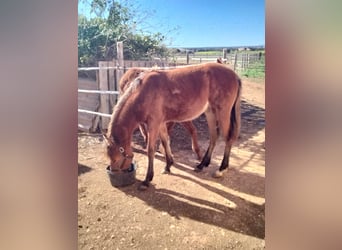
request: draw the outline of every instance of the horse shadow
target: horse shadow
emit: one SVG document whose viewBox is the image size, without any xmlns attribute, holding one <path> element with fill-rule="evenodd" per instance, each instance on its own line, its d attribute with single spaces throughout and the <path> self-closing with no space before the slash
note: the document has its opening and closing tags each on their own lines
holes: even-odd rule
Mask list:
<svg viewBox="0 0 342 250">
<path fill-rule="evenodd" d="M 169 189 L 161 188 L 157 188 L 155 184 L 151 183 L 149 189 L 145 192 L 137 190 L 140 181 L 131 186 L 118 188 L 128 196 L 137 198 L 143 201 L 148 205 L 159 211 L 164 212 L 177 219 L 184 217 L 203 223 L 215 226 L 262 239 L 265 237 L 265 204 L 257 204 L 225 191 L 195 179 L 190 176 L 179 174 L 171 174 L 177 177 L 191 181 L 210 191 L 222 196 L 227 201 L 236 205 L 233 207 L 224 205 L 207 200 L 194 197 Z M 251 178 L 247 176 L 243 178 Z"/>
<path fill-rule="evenodd" d="M 82 164 L 78 163 L 78 176 L 82 175 L 83 174 L 91 171 L 92 169 L 92 168 Z"/>
</svg>

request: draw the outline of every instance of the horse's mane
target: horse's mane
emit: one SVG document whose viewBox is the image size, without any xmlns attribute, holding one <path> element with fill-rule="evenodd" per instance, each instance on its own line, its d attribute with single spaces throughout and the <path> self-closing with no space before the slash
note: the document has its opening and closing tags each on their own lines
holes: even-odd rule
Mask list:
<svg viewBox="0 0 342 250">
<path fill-rule="evenodd" d="M 144 78 L 145 72 L 141 72 L 138 77 L 134 79 L 131 83 L 129 83 L 128 87 L 120 97 L 118 101 L 113 110 L 113 115 L 112 113 L 111 119 L 109 124 L 109 128 L 111 128 L 114 121 L 117 120 L 117 116 L 118 116 L 122 108 L 128 99 L 136 90 L 140 85 L 143 78 Z"/>
</svg>

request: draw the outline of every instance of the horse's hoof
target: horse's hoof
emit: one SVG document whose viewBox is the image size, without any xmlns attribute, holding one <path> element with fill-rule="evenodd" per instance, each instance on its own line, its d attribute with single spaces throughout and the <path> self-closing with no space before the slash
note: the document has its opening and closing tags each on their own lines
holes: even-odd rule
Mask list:
<svg viewBox="0 0 342 250">
<path fill-rule="evenodd" d="M 202 171 L 204 169 L 202 168 L 195 167 L 194 171 L 197 172 L 197 173 Z"/>
<path fill-rule="evenodd" d="M 139 191 L 144 191 L 148 189 L 149 185 L 145 183 L 141 183 L 138 188 Z"/>
<path fill-rule="evenodd" d="M 170 170 L 167 170 L 165 169 L 160 173 L 165 174 L 171 174 Z"/>
<path fill-rule="evenodd" d="M 219 178 L 223 177 L 223 173 L 227 171 L 225 170 L 222 171 L 216 170 L 213 174 L 212 176 L 215 178 Z"/>
</svg>

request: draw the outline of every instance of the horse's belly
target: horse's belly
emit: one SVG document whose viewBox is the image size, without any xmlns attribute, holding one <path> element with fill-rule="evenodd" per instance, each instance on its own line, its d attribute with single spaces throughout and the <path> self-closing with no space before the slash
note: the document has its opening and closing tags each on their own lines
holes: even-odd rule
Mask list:
<svg viewBox="0 0 342 250">
<path fill-rule="evenodd" d="M 178 108 L 175 108 L 167 110 L 166 115 L 166 120 L 169 121 L 175 121 L 180 122 L 192 120 L 196 118 L 206 111 L 208 107 L 208 102 L 204 102 L 206 103 L 196 103 L 193 105 L 188 105 L 186 104 L 178 106 Z"/>
</svg>

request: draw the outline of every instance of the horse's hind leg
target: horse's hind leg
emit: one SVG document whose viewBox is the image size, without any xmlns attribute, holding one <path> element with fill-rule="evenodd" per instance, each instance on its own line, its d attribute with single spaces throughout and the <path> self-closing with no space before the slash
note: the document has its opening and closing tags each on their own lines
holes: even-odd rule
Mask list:
<svg viewBox="0 0 342 250">
<path fill-rule="evenodd" d="M 217 178 L 222 177 L 224 172 L 226 171 L 229 166 L 230 152 L 231 152 L 232 144 L 233 143 L 230 139 L 228 142 L 226 142 L 224 153 L 224 156 L 219 169 L 214 172 L 213 177 Z"/>
<path fill-rule="evenodd" d="M 197 133 L 197 129 L 196 128 L 192 122 L 193 121 L 189 121 L 187 122 L 183 122 L 182 125 L 187 129 L 191 136 L 192 142 L 192 149 L 196 154 L 198 158 L 199 161 L 202 157 L 198 143 Z"/>
<path fill-rule="evenodd" d="M 175 122 L 169 122 L 166 124 L 167 128 L 168 134 L 170 134 L 172 129 L 173 129 L 173 128 L 175 124 Z"/>
<path fill-rule="evenodd" d="M 215 146 L 218 135 L 217 124 L 216 116 L 215 115 L 212 111 L 210 107 L 209 107 L 207 111 L 205 113 L 207 120 L 209 130 L 210 138 L 209 145 L 207 150 L 201 162 L 195 169 L 195 171 L 200 171 L 204 168 L 202 167 L 207 167 L 210 163 L 213 150 Z"/>
<path fill-rule="evenodd" d="M 228 113 L 224 113 L 224 112 L 219 113 L 221 120 L 220 118 L 219 124 L 224 138 L 226 138 L 225 150 L 224 151 L 224 156 L 219 169 L 212 176 L 218 178 L 223 176 L 223 174 L 229 166 L 229 162 L 231 150 L 233 144 L 236 140 L 239 134 L 240 126 L 240 114 L 238 113 L 235 119 L 232 120 L 232 117 L 229 120 L 229 116 L 234 116 L 235 116 L 235 112 L 239 112 L 239 110 L 233 110 L 232 111 Z M 233 121 L 237 119 L 239 121 Z M 233 109 L 236 107 L 234 105 Z M 234 113 L 230 113 L 233 112 L 234 111 Z"/>
<path fill-rule="evenodd" d="M 173 159 L 171 150 L 170 145 L 168 130 L 166 125 L 165 123 L 161 125 L 160 124 L 159 134 L 162 144 L 164 148 L 165 153 L 166 165 L 164 170 L 163 173 L 170 173 L 170 167 L 173 163 Z"/>
</svg>

